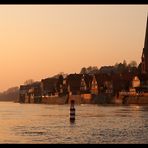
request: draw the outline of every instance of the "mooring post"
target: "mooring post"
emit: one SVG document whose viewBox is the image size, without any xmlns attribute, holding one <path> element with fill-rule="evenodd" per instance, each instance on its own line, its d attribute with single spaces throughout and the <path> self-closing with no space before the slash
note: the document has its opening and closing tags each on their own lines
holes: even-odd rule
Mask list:
<svg viewBox="0 0 148 148">
<path fill-rule="evenodd" d="M 70 104 L 71 102 L 70 107 L 70 122 L 73 122 L 71 123 L 75 122 L 75 108 L 74 104 L 75 106 L 75 102 L 76 101 L 72 100 L 71 100 Z"/>
</svg>

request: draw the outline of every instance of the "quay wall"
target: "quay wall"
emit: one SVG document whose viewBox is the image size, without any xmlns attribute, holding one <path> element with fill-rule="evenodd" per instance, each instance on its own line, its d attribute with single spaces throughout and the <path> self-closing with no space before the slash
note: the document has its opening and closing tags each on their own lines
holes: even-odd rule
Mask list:
<svg viewBox="0 0 148 148">
<path fill-rule="evenodd" d="M 46 97 L 42 98 L 42 99 L 41 103 L 44 104 L 66 104 L 67 98 L 68 97 L 64 96 L 62 97 Z"/>
<path fill-rule="evenodd" d="M 45 97 L 41 98 L 41 101 L 36 101 L 31 97 L 26 97 L 24 103 L 38 103 L 36 102 L 43 104 L 70 104 L 70 103 L 71 100 L 75 100 L 75 104 L 109 104 L 122 105 L 126 104 L 127 105 L 133 104 L 146 105 L 144 104 L 148 105 L 148 96 L 116 96 L 107 96 L 103 94 L 98 94 L 100 95 L 90 95 L 92 96 L 86 95 L 74 95 L 58 97 L 59 96 L 49 97 Z"/>
<path fill-rule="evenodd" d="M 118 98 L 116 97 L 115 96 L 113 100 L 114 104 L 124 104 L 128 105 L 133 104 L 144 105 L 148 105 L 148 96 L 119 96 Z"/>
</svg>

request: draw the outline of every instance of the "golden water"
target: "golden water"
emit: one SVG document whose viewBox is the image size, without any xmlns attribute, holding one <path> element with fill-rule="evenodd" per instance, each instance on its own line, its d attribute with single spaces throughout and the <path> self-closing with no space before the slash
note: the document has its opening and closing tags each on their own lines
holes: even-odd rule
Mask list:
<svg viewBox="0 0 148 148">
<path fill-rule="evenodd" d="M 54 105 L 32 104 L 23 104 L 7 102 L 0 102 L 0 143 L 148 143 L 148 106 L 135 106 L 137 105 L 129 106 L 109 106 L 87 105 L 82 105 L 76 106 L 76 120 L 74 124 L 69 123 L 69 105 Z"/>
</svg>

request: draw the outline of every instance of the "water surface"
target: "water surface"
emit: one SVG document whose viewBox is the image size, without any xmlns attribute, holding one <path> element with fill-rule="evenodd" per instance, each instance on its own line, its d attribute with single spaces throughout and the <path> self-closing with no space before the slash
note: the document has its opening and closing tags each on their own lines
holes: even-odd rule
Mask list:
<svg viewBox="0 0 148 148">
<path fill-rule="evenodd" d="M 82 105 L 76 106 L 76 121 L 73 125 L 69 121 L 69 105 L 55 105 L 33 104 L 23 104 L 8 102 L 0 102 L 0 143 L 93 143 L 142 143 L 148 143 L 148 106 L 139 106 L 135 105 L 131 106 L 109 106 L 87 105 Z"/>
</svg>

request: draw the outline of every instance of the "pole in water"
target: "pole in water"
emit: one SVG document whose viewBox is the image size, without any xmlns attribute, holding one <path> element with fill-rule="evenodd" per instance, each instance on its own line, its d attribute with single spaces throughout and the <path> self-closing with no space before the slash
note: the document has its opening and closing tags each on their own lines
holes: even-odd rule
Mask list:
<svg viewBox="0 0 148 148">
<path fill-rule="evenodd" d="M 75 101 L 73 100 L 71 100 L 70 109 L 70 122 L 73 123 L 75 122 L 75 109 L 74 104 L 75 106 Z"/>
</svg>

